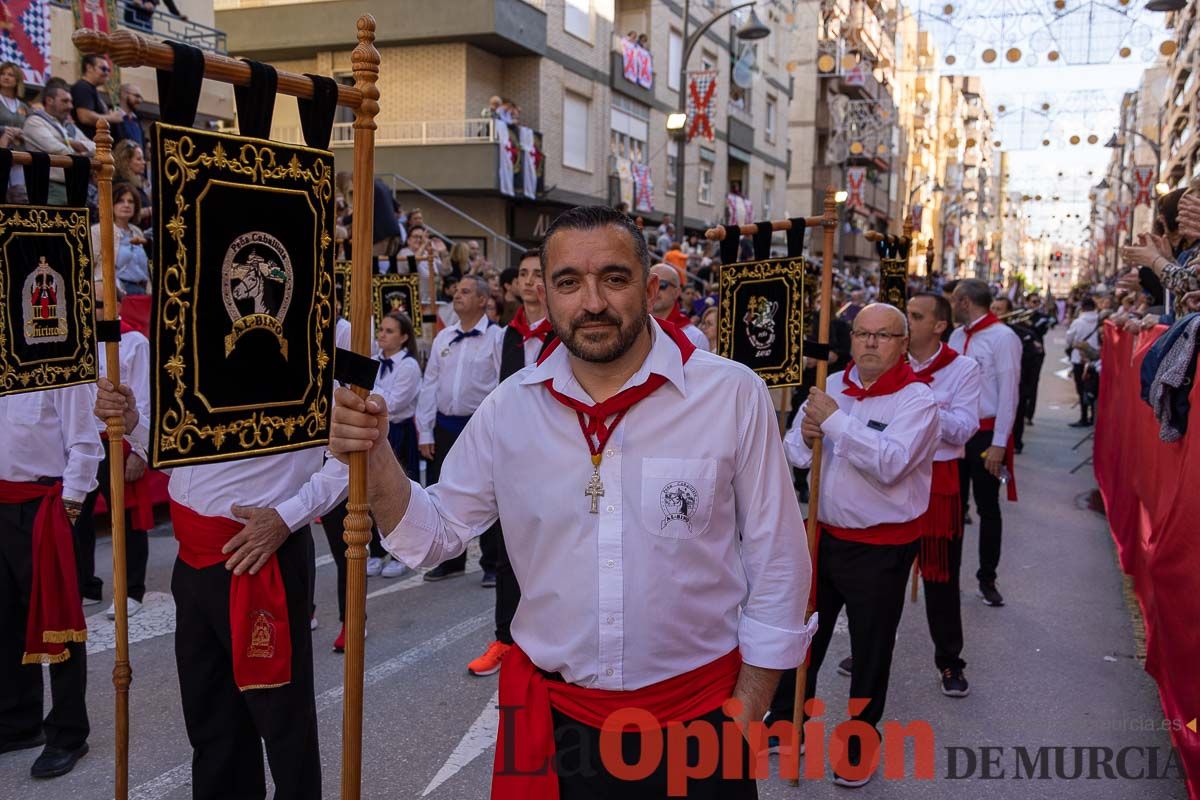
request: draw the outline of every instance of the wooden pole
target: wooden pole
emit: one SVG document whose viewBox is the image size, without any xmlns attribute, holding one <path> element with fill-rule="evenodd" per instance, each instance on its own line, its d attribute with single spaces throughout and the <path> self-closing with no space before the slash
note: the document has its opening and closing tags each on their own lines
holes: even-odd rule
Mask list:
<svg viewBox="0 0 1200 800">
<path fill-rule="evenodd" d="M 837 206 L 834 187 L 826 190 L 824 202 L 824 214 L 818 219 L 823 229 L 822 270 L 819 303 L 818 343 L 828 344 L 832 312 L 833 264 L 836 232 L 838 221 Z M 823 453 L 823 441 L 819 439 L 814 442 L 810 472 L 810 495 L 806 533 L 808 550 L 813 567 L 812 582 L 814 587 L 817 579 L 817 552 L 819 503 L 821 486 L 821 465 Z M 794 699 L 794 725 L 797 735 L 794 743 L 803 742 L 804 698 L 807 678 L 808 656 L 797 669 Z M 828 371 L 828 360 L 818 358 L 816 370 L 816 388 L 825 391 Z M 814 591 L 810 590 L 806 607 L 806 621 L 814 612 Z M 799 777 L 791 781 L 792 785 L 799 785 Z"/>
<path fill-rule="evenodd" d="M 344 696 L 341 789 L 341 800 L 359 800 L 361 789 L 361 772 L 366 573 L 365 562 L 370 534 L 367 494 L 367 462 L 365 453 L 354 453 L 350 460 L 348 515 L 345 522 L 346 566 Z M 372 15 L 366 14 L 357 20 L 358 43 L 351 56 L 356 89 L 363 99 L 356 110 L 354 124 L 354 195 L 366 203 L 373 195 L 375 118 L 379 111 L 377 83 L 381 58 L 374 45 L 376 22 Z M 361 355 L 369 355 L 370 328 L 371 249 L 368 243 L 373 240 L 373 216 L 364 208 L 353 217 L 351 281 L 352 350 Z M 367 389 L 354 386 L 354 390 L 361 398 L 368 395 Z"/>
<path fill-rule="evenodd" d="M 713 241 L 722 241 L 726 236 L 726 228 L 722 226 L 716 226 L 707 230 L 705 234 L 706 239 Z M 773 232 L 790 230 L 792 226 L 790 218 L 771 222 Z M 806 227 L 817 227 L 825 224 L 825 215 L 805 218 Z M 739 235 L 755 235 L 758 231 L 758 224 L 739 225 Z"/>
<path fill-rule="evenodd" d="M 115 613 L 116 652 L 112 680 L 115 691 L 115 759 L 114 792 L 116 800 L 126 800 L 128 792 L 129 720 L 129 689 L 132 673 L 129 661 L 128 636 L 125 507 L 125 463 L 123 445 L 124 428 L 123 417 L 119 415 L 106 418 L 109 456 L 109 486 L 108 503 L 110 511 L 113 570 L 113 601 Z M 110 322 L 118 319 L 112 192 L 114 165 L 112 154 L 112 140 L 106 119 L 97 121 L 95 137 L 99 210 L 100 256 L 103 278 L 104 306 L 102 318 Z M 119 352 L 119 342 L 112 341 L 105 344 L 106 377 L 115 384 L 121 383 Z"/>
</svg>

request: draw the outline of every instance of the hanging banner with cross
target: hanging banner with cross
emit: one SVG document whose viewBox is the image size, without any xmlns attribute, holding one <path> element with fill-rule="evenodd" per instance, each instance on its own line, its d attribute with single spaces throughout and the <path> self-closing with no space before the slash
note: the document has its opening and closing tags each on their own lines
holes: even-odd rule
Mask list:
<svg viewBox="0 0 1200 800">
<path fill-rule="evenodd" d="M 1133 206 L 1129 204 L 1117 204 L 1116 209 L 1117 223 L 1116 232 L 1117 236 L 1129 230 L 1129 227 L 1132 221 L 1132 216 Z"/>
<path fill-rule="evenodd" d="M 4 0 L 0 5 L 0 62 L 12 62 L 22 70 L 25 82 L 41 86 L 50 76 L 51 31 L 48 0 Z"/>
<path fill-rule="evenodd" d="M 864 188 L 866 173 L 866 167 L 849 167 L 846 172 L 847 184 L 847 192 L 846 209 L 860 209 L 865 207 Z"/>
<path fill-rule="evenodd" d="M 1135 166 L 1133 170 L 1133 174 L 1135 185 L 1137 190 L 1133 205 L 1145 205 L 1150 206 L 1152 201 L 1151 196 L 1155 170 L 1154 166 Z"/>
<path fill-rule="evenodd" d="M 715 96 L 719 72 L 715 69 L 688 72 L 688 87 L 687 116 L 691 120 L 686 137 L 689 142 L 700 132 L 710 142 L 715 141 L 714 118 Z"/>
<path fill-rule="evenodd" d="M 651 176 L 651 169 L 649 165 L 640 163 L 633 163 L 632 170 L 635 193 L 634 209 L 638 211 L 649 212 L 654 210 L 652 195 L 653 189 L 653 182 Z"/>
</svg>

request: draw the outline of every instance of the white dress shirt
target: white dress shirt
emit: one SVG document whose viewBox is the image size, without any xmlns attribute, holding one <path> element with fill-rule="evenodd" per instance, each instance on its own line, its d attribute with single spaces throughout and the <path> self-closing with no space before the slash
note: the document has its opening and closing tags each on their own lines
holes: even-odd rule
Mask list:
<svg viewBox="0 0 1200 800">
<path fill-rule="evenodd" d="M 44 478 L 62 478 L 64 499 L 82 502 L 97 485 L 97 469 L 103 458 L 103 452 L 93 413 L 96 396 L 96 384 L 83 384 L 49 390 L 17 394 L 0 397 L 0 424 L 4 424 L 5 432 L 0 450 L 0 480 L 29 483 Z"/>
<path fill-rule="evenodd" d="M 643 384 L 653 371 L 669 381 L 629 410 L 605 446 L 599 472 L 605 490 L 593 515 L 585 491 L 594 468 L 575 412 L 555 399 L 542 383 L 549 379 L 558 393 L 593 404 L 573 375 L 565 346 L 556 348 L 541 365 L 520 370 L 486 398 L 444 461 L 440 482 L 426 490 L 415 482 L 405 518 L 384 539 L 385 547 L 410 566 L 436 564 L 460 552 L 499 517 L 504 520 L 506 546 L 523 594 L 512 625 L 513 637 L 536 665 L 574 684 L 608 690 L 635 690 L 706 664 L 738 647 L 747 664 L 785 670 L 802 662 L 816 619 L 806 628 L 804 617 L 811 575 L 802 519 L 776 427 L 775 413 L 765 384 L 745 366 L 699 351 L 684 366 L 675 343 L 654 324 L 652 351 L 625 387 Z M 685 419 L 706 425 L 706 435 L 697 437 Z M 691 504 L 671 504 L 682 490 Z"/>
<path fill-rule="evenodd" d="M 708 340 L 704 333 L 694 324 L 689 324 L 681 329 L 682 331 L 692 343 L 700 350 L 709 351 L 710 349 Z"/>
<path fill-rule="evenodd" d="M 1071 323 L 1066 334 L 1066 345 L 1071 348 L 1070 360 L 1072 364 L 1079 364 L 1084 363 L 1085 359 L 1082 353 L 1073 347 L 1077 343 L 1082 343 L 1086 342 L 1098 351 L 1101 349 L 1100 333 L 1102 326 L 1099 320 L 1099 315 L 1097 311 L 1084 311 Z"/>
<path fill-rule="evenodd" d="M 422 375 L 419 363 L 404 348 L 391 356 L 394 367 L 385 374 L 381 369 L 377 374 L 373 392 L 383 397 L 387 404 L 389 421 L 395 423 L 414 417 L 416 413 L 418 393 L 421 387 Z M 381 362 L 384 357 L 381 352 L 378 357 Z"/>
<path fill-rule="evenodd" d="M 827 392 L 839 407 L 820 427 L 825 434 L 820 485 L 819 520 L 835 527 L 862 529 L 885 523 L 903 523 L 917 518 L 927 510 L 930 498 L 933 460 L 940 438 L 938 404 L 929 386 L 914 382 L 894 393 L 858 400 L 844 393 L 841 374 L 831 378 Z M 806 400 L 784 440 L 789 461 L 797 468 L 810 468 L 813 454 L 803 439 L 801 428 Z M 852 381 L 861 385 L 857 365 L 850 370 Z"/>
<path fill-rule="evenodd" d="M 119 348 L 120 383 L 130 387 L 134 393 L 140 418 L 148 419 L 150 390 L 149 380 L 150 350 L 149 342 L 145 335 L 134 330 L 121 333 Z M 102 343 L 98 353 L 100 377 L 107 377 L 106 344 Z M 146 460 L 145 450 L 133 438 L 129 437 L 130 446 L 142 459 Z M 107 422 L 93 416 L 99 432 L 107 433 Z"/>
<path fill-rule="evenodd" d="M 971 336 L 968 349 L 966 345 L 966 330 L 980 321 L 976 320 L 972 325 L 960 326 L 951 334 L 949 345 L 958 352 L 975 360 L 980 366 L 981 387 L 979 415 L 981 419 L 995 417 L 995 425 L 992 440 L 992 446 L 1006 447 L 1015 419 L 1019 388 L 1022 345 L 1019 337 L 1005 323 L 994 324 Z"/>
<path fill-rule="evenodd" d="M 933 374 L 930 387 L 936 397 L 941 436 L 933 461 L 945 461 L 963 458 L 965 454 L 965 445 L 979 428 L 979 403 L 980 387 L 979 366 L 974 360 L 960 356 Z M 910 357 L 910 365 L 914 371 L 919 371 L 929 366 L 948 345 L 942 344 L 930 359 L 919 363 Z"/>
<path fill-rule="evenodd" d="M 477 336 L 463 339 L 452 345 L 450 343 L 458 333 L 463 331 L 460 323 L 442 330 L 434 338 L 419 395 L 416 417 L 419 444 L 430 444 L 434 442 L 433 432 L 437 412 L 449 416 L 466 416 L 474 413 L 486 396 L 498 385 L 500 360 L 497 340 L 502 338 L 500 326 L 490 326 L 485 314 L 475 324 L 474 329 L 482 332 Z"/>
<path fill-rule="evenodd" d="M 350 351 L 352 350 L 351 337 L 352 326 L 349 320 L 339 316 L 335 324 L 335 347 Z"/>
</svg>

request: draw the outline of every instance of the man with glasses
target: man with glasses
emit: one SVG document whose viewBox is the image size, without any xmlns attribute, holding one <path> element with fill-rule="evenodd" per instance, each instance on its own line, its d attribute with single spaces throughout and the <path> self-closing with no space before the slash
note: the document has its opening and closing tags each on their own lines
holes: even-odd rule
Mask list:
<svg viewBox="0 0 1200 800">
<path fill-rule="evenodd" d="M 120 125 L 125 120 L 125 113 L 119 109 L 111 109 L 109 98 L 98 89 L 108 81 L 111 69 L 105 57 L 94 54 L 88 54 L 83 57 L 81 69 L 83 75 L 70 89 L 73 106 L 73 116 L 80 130 L 90 139 L 94 139 L 98 120 L 102 118 L 107 120 L 110 126 Z"/>
<path fill-rule="evenodd" d="M 652 306 L 653 315 L 659 319 L 672 323 L 681 330 L 696 348 L 707 351 L 709 349 L 707 337 L 703 333 L 680 308 L 681 284 L 678 271 L 673 267 L 664 263 L 658 263 L 651 268 L 651 273 L 659 278 L 658 291 Z"/>
<path fill-rule="evenodd" d="M 929 506 L 934 456 L 940 440 L 939 406 L 926 378 L 916 375 L 908 362 L 908 322 L 903 312 L 886 304 L 871 304 L 856 314 L 851 332 L 852 360 L 845 371 L 831 380 L 828 393 L 814 387 L 784 441 L 791 465 L 803 469 L 812 465 L 814 443 L 823 439 L 816 586 L 817 632 L 813 640 L 804 698 L 815 696 L 816 680 L 841 610 L 845 607 L 849 621 L 852 661 L 850 697 L 868 700 L 852 717 L 876 728 L 883 715 L 895 637 L 903 609 L 905 588 L 922 532 L 921 519 Z M 862 786 L 871 779 L 872 743 L 851 734 L 845 742 L 847 759 L 834 764 L 834 783 L 850 787 Z M 771 707 L 770 722 L 793 718 L 794 676 L 784 676 Z"/>
</svg>

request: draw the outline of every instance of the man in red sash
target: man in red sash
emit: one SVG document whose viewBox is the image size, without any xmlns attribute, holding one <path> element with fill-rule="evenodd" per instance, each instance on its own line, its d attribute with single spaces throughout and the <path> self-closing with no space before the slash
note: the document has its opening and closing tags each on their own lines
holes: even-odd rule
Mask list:
<svg viewBox="0 0 1200 800">
<path fill-rule="evenodd" d="M 952 303 L 956 320 L 963 324 L 952 333 L 949 344 L 955 351 L 976 361 L 980 366 L 980 429 L 966 444 L 964 457 L 960 463 L 960 483 L 964 508 L 968 501 L 968 488 L 973 486 L 973 494 L 979 517 L 979 566 L 977 574 L 980 595 L 986 604 L 997 607 L 1005 603 L 995 584 L 1001 552 L 1002 521 L 999 497 L 1003 477 L 1009 501 L 1017 500 L 1013 466 L 1014 444 L 1012 435 L 1018 404 L 1022 348 L 1020 338 L 991 312 L 992 292 L 985 282 L 973 278 L 958 281 L 953 293 Z"/>
<path fill-rule="evenodd" d="M 682 311 L 680 306 L 681 288 L 679 273 L 675 268 L 667 264 L 657 264 L 652 267 L 652 273 L 659 278 L 659 290 L 652 303 L 652 312 L 655 317 L 672 323 L 682 331 L 697 349 L 709 350 L 707 338 L 701 330 L 693 324 L 689 316 Z"/>
<path fill-rule="evenodd" d="M 0 452 L 0 753 L 46 745 L 30 771 L 35 779 L 66 775 L 88 751 L 89 724 L 85 700 L 87 671 L 84 623 L 74 556 L 72 526 L 88 493 L 96 486 L 96 468 L 102 457 L 100 440 L 90 411 L 96 389 L 90 384 L 0 397 L 0 422 L 5 432 Z M 43 664 L 49 664 L 52 709 L 43 721 Z"/>
<path fill-rule="evenodd" d="M 264 747 L 278 798 L 320 800 L 321 770 L 314 691 L 311 632 L 313 547 L 309 521 L 338 504 L 347 490 L 348 473 L 344 464 L 326 457 L 322 447 L 286 453 L 172 469 L 168 488 L 174 532 L 180 548 L 170 585 L 176 606 L 175 654 L 185 723 L 192 748 L 192 792 L 194 800 L 265 797 Z M 102 419 L 119 413 L 135 441 L 145 448 L 149 439 L 148 421 L 140 415 L 133 391 L 100 378 L 95 414 Z"/>
<path fill-rule="evenodd" d="M 811 467 L 814 442 L 824 439 L 818 512 L 819 536 L 815 598 L 819 625 L 812 647 L 805 697 L 815 696 L 816 680 L 841 609 L 846 608 L 851 634 L 851 700 L 867 701 L 852 717 L 878 729 L 885 704 L 895 636 L 903 609 L 905 588 L 922 530 L 921 520 L 929 504 L 934 455 L 939 441 L 938 405 L 926 379 L 916 376 L 907 362 L 907 324 L 904 314 L 891 305 L 871 304 L 857 314 L 852 325 L 852 363 L 831 381 L 828 394 L 814 387 L 784 440 L 790 462 L 799 469 Z M 834 761 L 835 782 L 851 788 L 866 784 L 874 772 L 868 770 L 878 755 L 877 743 L 850 736 L 844 762 Z M 772 708 L 773 719 L 791 713 L 790 703 L 778 696 Z"/>
<path fill-rule="evenodd" d="M 740 722 L 761 720 L 781 672 L 799 665 L 811 637 L 802 616 L 811 578 L 801 520 L 767 388 L 748 368 L 695 349 L 676 326 L 651 319 L 648 306 L 657 289 L 644 239 L 629 217 L 604 207 L 579 207 L 560 215 L 546 234 L 542 258 L 548 313 L 560 342 L 545 353 L 537 366 L 504 383 L 484 400 L 447 456 L 439 482 L 425 490 L 405 476 L 386 444 L 386 411 L 377 395 L 364 401 L 348 391 L 337 391 L 330 449 L 341 458 L 356 450 L 370 453 L 370 504 L 392 553 L 413 566 L 435 564 L 464 550 L 469 540 L 503 516 L 507 551 L 523 594 L 511 627 L 514 646 L 504 657 L 500 678 L 501 718 L 491 797 L 501 800 L 570 800 L 599 797 L 662 798 L 685 765 L 657 750 L 668 722 L 700 720 L 698 727 L 716 726 L 713 737 L 742 736 L 727 720 L 723 703 Z M 686 782 L 687 797 L 730 800 L 756 797 L 755 781 L 745 775 L 746 743 L 724 740 L 705 773 Z M 600 727 L 620 709 L 639 709 L 644 726 L 621 734 L 622 759 L 601 756 Z M 705 437 L 662 419 L 705 419 Z"/>
<path fill-rule="evenodd" d="M 965 445 L 979 428 L 978 409 L 980 389 L 979 368 L 975 361 L 960 356 L 944 342 L 952 326 L 952 306 L 941 294 L 923 293 L 910 298 L 907 305 L 910 336 L 909 361 L 918 376 L 928 376 L 937 402 L 941 435 L 934 458 L 930 506 L 924 518 L 918 558 L 923 579 L 927 621 L 935 649 L 934 658 L 945 696 L 963 697 L 969 694 L 969 685 L 963 673 L 966 663 L 961 657 L 963 645 L 959 582 L 963 534 L 963 515 L 958 471 Z"/>
</svg>

